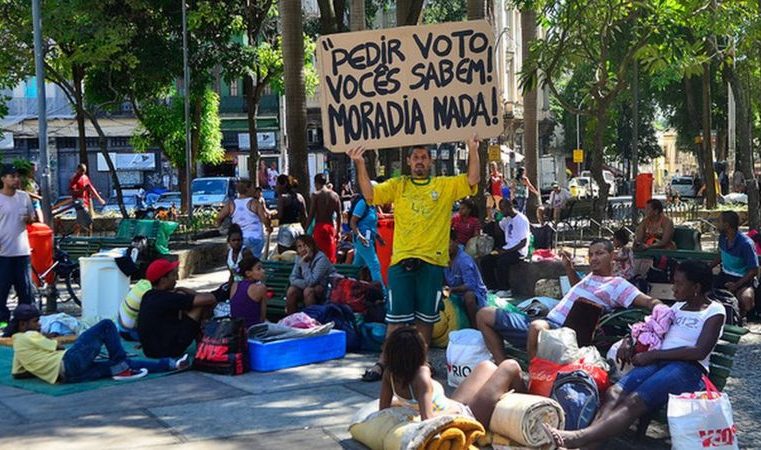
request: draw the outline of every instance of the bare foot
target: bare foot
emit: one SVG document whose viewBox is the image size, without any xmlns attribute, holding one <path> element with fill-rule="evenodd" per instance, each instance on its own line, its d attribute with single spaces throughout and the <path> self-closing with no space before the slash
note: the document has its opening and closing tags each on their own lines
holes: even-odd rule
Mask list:
<svg viewBox="0 0 761 450">
<path fill-rule="evenodd" d="M 549 440 L 550 440 L 551 448 L 560 449 L 578 448 L 579 432 L 577 431 L 566 431 L 553 428 L 546 424 L 542 424 L 544 430 Z"/>
</svg>

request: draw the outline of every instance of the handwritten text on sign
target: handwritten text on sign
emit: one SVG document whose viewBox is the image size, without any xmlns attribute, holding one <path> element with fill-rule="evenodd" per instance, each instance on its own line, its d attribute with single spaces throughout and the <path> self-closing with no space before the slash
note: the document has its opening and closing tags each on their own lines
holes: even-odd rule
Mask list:
<svg viewBox="0 0 761 450">
<path fill-rule="evenodd" d="M 482 139 L 497 136 L 502 130 L 500 101 L 491 26 L 485 20 L 339 34 L 322 37 L 318 42 L 318 52 L 323 129 L 326 147 L 335 152 L 343 152 L 359 144 L 374 148 L 380 148 L 465 140 L 475 131 Z"/>
</svg>

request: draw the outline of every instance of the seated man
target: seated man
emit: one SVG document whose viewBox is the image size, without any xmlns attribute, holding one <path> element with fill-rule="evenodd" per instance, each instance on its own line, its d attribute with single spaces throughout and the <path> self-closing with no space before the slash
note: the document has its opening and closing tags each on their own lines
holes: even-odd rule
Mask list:
<svg viewBox="0 0 761 450">
<path fill-rule="evenodd" d="M 487 287 L 491 289 L 509 289 L 509 267 L 528 255 L 530 231 L 530 226 L 528 218 L 514 207 L 512 201 L 503 198 L 498 205 L 505 217 L 498 224 L 504 234 L 506 244 L 494 254 L 486 255 L 481 258 L 481 264 L 482 274 Z"/>
<path fill-rule="evenodd" d="M 452 229 L 449 250 L 450 262 L 448 267 L 444 269 L 444 279 L 450 293 L 461 296 L 465 305 L 466 310 L 472 327 L 476 327 L 476 314 L 479 309 L 486 306 L 487 290 L 475 261 L 459 244 L 457 233 Z"/>
<path fill-rule="evenodd" d="M 552 190 L 549 197 L 548 205 L 552 212 L 552 221 L 557 225 L 560 221 L 561 215 L 563 210 L 566 209 L 568 202 L 571 198 L 569 191 L 562 187 L 556 182 L 552 182 Z"/>
<path fill-rule="evenodd" d="M 723 211 L 720 216 L 718 226 L 720 232 L 719 241 L 720 255 L 709 266 L 713 268 L 721 264 L 721 271 L 714 279 L 714 288 L 729 290 L 738 299 L 741 316 L 745 317 L 755 307 L 755 289 L 757 285 L 757 279 L 759 268 L 759 264 L 753 240 L 745 234 L 738 231 L 739 225 L 739 215 L 733 211 Z"/>
<path fill-rule="evenodd" d="M 71 347 L 64 349 L 54 340 L 46 337 L 40 333 L 40 313 L 34 305 L 21 304 L 16 309 L 9 325 L 13 343 L 12 375 L 16 378 L 34 376 L 53 385 L 58 382 L 75 383 L 110 377 L 118 381 L 143 377 L 149 372 L 160 372 L 187 368 L 187 354 L 180 359 L 166 358 L 156 361 L 130 359 L 123 348 L 116 327 L 111 320 L 103 320 L 81 334 Z M 108 360 L 96 360 L 104 344 L 108 353 Z"/>
<path fill-rule="evenodd" d="M 138 333 L 145 355 L 152 358 L 175 357 L 183 354 L 191 343 L 199 336 L 201 320 L 208 317 L 218 301 L 213 293 L 200 293 L 184 288 L 175 288 L 178 275 L 178 262 L 171 262 L 165 259 L 157 259 L 150 264 L 146 271 L 146 278 L 152 283 L 153 289 L 144 294 L 138 315 Z"/>
<path fill-rule="evenodd" d="M 550 311 L 545 320 L 532 320 L 525 315 L 491 307 L 481 309 L 477 315 L 478 328 L 483 334 L 485 341 L 497 364 L 505 360 L 505 355 L 503 339 L 520 348 L 526 348 L 530 359 L 536 355 L 536 344 L 539 332 L 546 329 L 559 328 L 563 325 L 575 301 L 584 299 L 601 306 L 606 313 L 618 307 L 628 308 L 633 305 L 650 309 L 661 302 L 642 293 L 638 289 L 623 278 L 612 276 L 612 267 L 613 245 L 608 239 L 596 239 L 589 245 L 589 260 L 591 273 L 580 279 L 567 254 L 563 256 L 566 273 L 573 286 L 560 302 Z"/>
</svg>

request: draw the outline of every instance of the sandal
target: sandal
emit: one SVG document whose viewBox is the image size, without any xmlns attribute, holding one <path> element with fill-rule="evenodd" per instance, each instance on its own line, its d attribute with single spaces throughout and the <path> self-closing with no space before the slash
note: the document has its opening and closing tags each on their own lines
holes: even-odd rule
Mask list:
<svg viewBox="0 0 761 450">
<path fill-rule="evenodd" d="M 545 434 L 549 441 L 549 449 L 561 449 L 565 448 L 564 445 L 564 439 L 559 435 L 546 423 L 542 423 L 542 428 Z"/>
<path fill-rule="evenodd" d="M 373 366 L 365 371 L 361 378 L 362 381 L 367 382 L 376 382 L 382 380 L 384 369 L 385 371 L 385 366 L 380 362 L 376 362 Z M 380 369 L 381 370 L 376 370 L 376 367 Z"/>
</svg>

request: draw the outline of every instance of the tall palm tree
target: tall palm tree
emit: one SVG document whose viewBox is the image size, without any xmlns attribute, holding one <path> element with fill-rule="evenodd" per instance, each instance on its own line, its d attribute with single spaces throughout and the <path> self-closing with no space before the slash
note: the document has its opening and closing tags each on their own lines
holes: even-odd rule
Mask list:
<svg viewBox="0 0 761 450">
<path fill-rule="evenodd" d="M 303 25 L 301 6 L 301 0 L 279 0 L 279 8 L 282 20 L 282 30 L 289 30 L 283 33 L 282 43 L 283 47 L 284 79 L 286 115 L 286 129 L 289 167 L 289 173 L 299 180 L 301 193 L 306 196 L 308 190 L 307 143 L 306 125 L 307 117 L 304 69 L 304 42 L 302 33 Z"/>
</svg>

